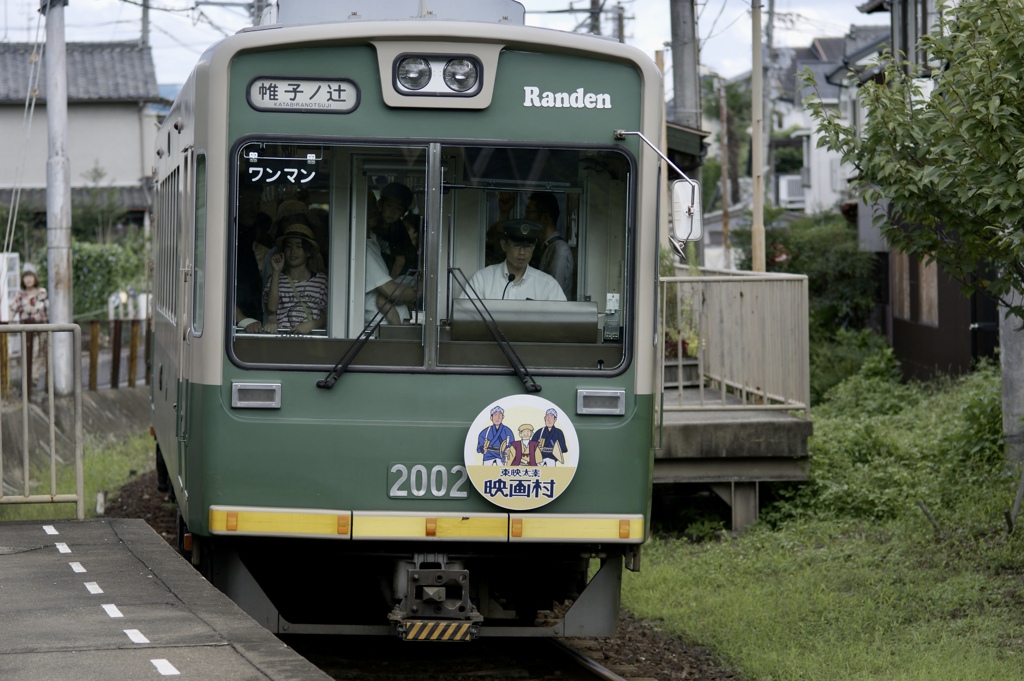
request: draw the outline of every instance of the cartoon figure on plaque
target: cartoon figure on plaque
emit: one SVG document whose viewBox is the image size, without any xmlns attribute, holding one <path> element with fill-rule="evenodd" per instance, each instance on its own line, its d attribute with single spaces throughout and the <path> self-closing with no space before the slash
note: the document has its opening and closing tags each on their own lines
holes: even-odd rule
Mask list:
<svg viewBox="0 0 1024 681">
<path fill-rule="evenodd" d="M 518 394 L 505 396 L 484 407 L 473 421 L 465 436 L 464 459 L 470 480 L 478 493 L 497 506 L 514 511 L 532 510 L 550 503 L 567 490 L 574 476 L 580 460 L 579 440 L 572 422 L 557 405 L 539 396 Z M 518 440 L 505 422 L 518 423 Z"/>
<path fill-rule="evenodd" d="M 504 410 L 501 406 L 495 405 L 490 411 L 491 425 L 480 432 L 476 451 L 483 456 L 483 465 L 499 466 L 504 465 L 506 452 L 514 440 L 514 435 L 509 427 L 503 424 Z"/>
<path fill-rule="evenodd" d="M 565 463 L 565 456 L 568 452 L 564 432 L 555 426 L 555 422 L 558 416 L 557 410 L 553 408 L 548 408 L 545 413 L 544 420 L 545 426 L 532 435 L 532 442 L 539 446 L 541 453 L 543 466 L 552 466 Z"/>
<path fill-rule="evenodd" d="M 508 454 L 512 457 L 508 465 L 513 466 L 538 466 L 537 455 L 538 443 L 531 441 L 534 430 L 533 426 L 529 424 L 524 424 L 519 427 L 520 440 L 511 444 Z"/>
</svg>

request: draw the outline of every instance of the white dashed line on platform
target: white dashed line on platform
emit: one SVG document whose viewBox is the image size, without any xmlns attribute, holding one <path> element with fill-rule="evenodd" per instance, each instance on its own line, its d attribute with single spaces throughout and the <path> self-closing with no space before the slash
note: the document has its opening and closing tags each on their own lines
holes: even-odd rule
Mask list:
<svg viewBox="0 0 1024 681">
<path fill-rule="evenodd" d="M 60 553 L 65 554 L 71 553 L 71 550 L 66 543 L 59 542 L 55 544 L 57 549 Z"/>
<path fill-rule="evenodd" d="M 54 526 L 50 525 L 44 525 L 43 528 L 47 535 L 58 535 L 59 533 Z"/>
<path fill-rule="evenodd" d="M 139 630 L 135 629 L 124 630 L 124 632 L 133 642 L 138 644 L 149 643 L 149 639 L 144 636 Z"/>
<path fill-rule="evenodd" d="M 91 594 L 100 594 L 104 593 L 101 587 L 95 582 L 85 582 L 84 584 L 85 586 Z"/>
<path fill-rule="evenodd" d="M 166 659 L 153 659 L 151 661 L 161 675 L 165 676 L 180 675 L 179 671 Z"/>
<path fill-rule="evenodd" d="M 111 618 L 118 618 L 123 617 L 123 615 L 115 604 L 103 604 L 102 606 L 103 608 Z"/>
<path fill-rule="evenodd" d="M 75 573 L 83 573 L 87 572 L 80 562 L 70 562 L 69 564 Z"/>
</svg>

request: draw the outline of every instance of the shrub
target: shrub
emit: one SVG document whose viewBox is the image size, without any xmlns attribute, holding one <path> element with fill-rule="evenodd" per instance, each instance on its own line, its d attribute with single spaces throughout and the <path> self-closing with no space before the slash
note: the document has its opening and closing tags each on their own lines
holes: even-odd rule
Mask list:
<svg viewBox="0 0 1024 681">
<path fill-rule="evenodd" d="M 824 402 L 829 391 L 846 379 L 857 374 L 866 360 L 875 357 L 889 349 L 887 339 L 867 329 L 856 331 L 840 328 L 831 336 L 820 331 L 812 330 L 809 352 L 811 400 L 814 406 Z M 876 359 L 882 362 L 890 361 L 896 366 L 890 350 L 887 355 L 888 360 Z M 856 390 L 857 386 L 851 386 L 850 390 Z"/>
<path fill-rule="evenodd" d="M 901 384 L 889 350 L 869 359 L 857 374 L 837 385 L 815 412 L 815 431 L 809 443 L 811 458 L 810 481 L 802 486 L 778 490 L 779 501 L 763 513 L 761 518 L 775 525 L 793 519 L 844 519 L 880 521 L 921 513 L 917 503 L 924 502 L 936 513 L 954 513 L 968 495 L 983 495 L 1007 483 L 1008 470 L 1003 455 L 1000 376 L 997 368 L 986 364 L 968 376 L 926 384 Z"/>
<path fill-rule="evenodd" d="M 72 254 L 73 318 L 77 320 L 105 319 L 107 315 L 107 300 L 110 294 L 123 289 L 133 288 L 138 291 L 144 290 L 146 283 L 146 250 L 142 244 L 125 243 L 101 244 L 73 241 Z M 41 281 L 46 281 L 46 258 L 44 253 L 40 267 Z"/>
</svg>

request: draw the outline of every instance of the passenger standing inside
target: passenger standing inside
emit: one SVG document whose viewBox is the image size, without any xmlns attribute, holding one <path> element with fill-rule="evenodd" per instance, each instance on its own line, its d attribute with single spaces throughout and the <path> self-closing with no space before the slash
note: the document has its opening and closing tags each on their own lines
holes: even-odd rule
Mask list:
<svg viewBox="0 0 1024 681">
<path fill-rule="evenodd" d="M 574 263 L 572 252 L 567 242 L 558 231 L 557 225 L 560 212 L 557 198 L 549 192 L 534 192 L 528 199 L 525 215 L 526 219 L 538 223 L 542 229 L 541 237 L 542 243 L 539 264 L 539 269 L 553 277 L 558 283 L 567 299 L 571 298 L 573 285 Z"/>
<path fill-rule="evenodd" d="M 272 275 L 264 294 L 267 308 L 272 317 L 265 326 L 267 332 L 305 334 L 317 328 L 325 328 L 328 299 L 328 282 L 326 274 L 320 271 L 319 247 L 306 217 L 300 213 L 283 217 L 283 224 L 278 225 L 279 236 L 276 242 L 277 252 L 271 258 Z"/>
<path fill-rule="evenodd" d="M 46 288 L 40 287 L 36 267 L 30 263 L 26 263 L 23 268 L 21 279 L 21 289 L 16 292 L 10 308 L 13 322 L 23 324 L 44 324 L 48 322 L 48 298 Z M 38 381 L 40 389 L 45 385 L 45 369 L 47 350 L 45 334 L 26 333 L 28 347 L 24 349 L 22 364 L 24 370 L 28 371 L 28 385 L 32 385 L 33 375 Z"/>
<path fill-rule="evenodd" d="M 413 202 L 413 193 L 404 183 L 392 182 L 381 189 L 378 207 L 382 223 L 376 231 L 383 257 L 391 278 L 396 279 L 417 266 L 417 251 L 410 234 L 410 230 L 418 230 L 417 221 L 406 215 Z"/>
<path fill-rule="evenodd" d="M 243 183 L 239 189 L 239 202 L 237 215 L 238 227 L 236 250 L 236 296 L 235 323 L 244 331 L 250 333 L 261 333 L 264 319 L 262 300 L 263 282 L 259 257 L 256 250 L 262 235 L 266 234 L 271 228 L 272 222 L 269 216 L 261 210 L 262 188 L 251 183 Z"/>
<path fill-rule="evenodd" d="M 374 229 L 373 222 L 367 221 L 366 299 L 364 305 L 364 323 L 369 324 L 378 311 L 383 311 L 386 324 L 397 325 L 410 316 L 406 303 L 415 303 L 418 297 L 416 283 L 403 279 L 397 283 L 391 274 L 394 265 L 389 269 L 383 252 L 387 246 L 380 236 L 382 229 Z M 381 197 L 377 204 L 381 219 L 386 231 L 390 231 L 390 225 L 396 225 L 403 230 L 407 228 L 402 218 L 413 202 L 413 191 L 407 186 L 394 181 L 381 189 Z M 390 296 L 392 304 L 386 303 Z M 405 238 L 409 239 L 408 231 Z"/>
<path fill-rule="evenodd" d="M 516 204 L 516 192 L 498 192 L 497 199 L 498 219 L 488 228 L 485 239 L 485 265 L 499 264 L 504 260 L 505 255 L 500 246 L 500 242 L 503 236 L 502 224 L 512 218 L 512 212 Z"/>
<path fill-rule="evenodd" d="M 537 223 L 526 220 L 510 220 L 502 224 L 503 236 L 499 244 L 507 257 L 504 262 L 486 267 L 476 272 L 469 281 L 470 287 L 482 299 L 565 301 L 566 297 L 557 282 L 550 275 L 528 266 L 541 232 L 541 227 Z M 463 291 L 460 297 L 469 297 L 470 293 Z"/>
</svg>

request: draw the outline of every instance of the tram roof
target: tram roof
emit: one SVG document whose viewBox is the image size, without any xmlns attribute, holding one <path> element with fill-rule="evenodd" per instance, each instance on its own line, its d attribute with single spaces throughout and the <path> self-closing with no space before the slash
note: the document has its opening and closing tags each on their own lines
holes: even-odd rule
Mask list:
<svg viewBox="0 0 1024 681">
<path fill-rule="evenodd" d="M 260 21 L 261 25 L 283 24 L 290 25 L 335 22 L 403 20 L 416 19 L 454 21 L 485 22 L 519 25 L 525 25 L 525 7 L 515 0 L 476 0 L 469 2 L 462 0 L 389 0 L 385 3 L 378 0 L 278 0 L 265 10 Z"/>
<path fill-rule="evenodd" d="M 69 42 L 66 47 L 68 101 L 78 102 L 159 101 L 160 97 L 151 50 L 135 41 L 118 42 Z M 42 46 L 29 43 L 1 43 L 0 48 L 0 102 L 24 102 L 32 79 L 32 64 L 30 57 L 34 49 L 42 53 Z M 46 84 L 45 69 L 40 61 L 38 79 L 39 101 L 45 101 Z"/>
</svg>

